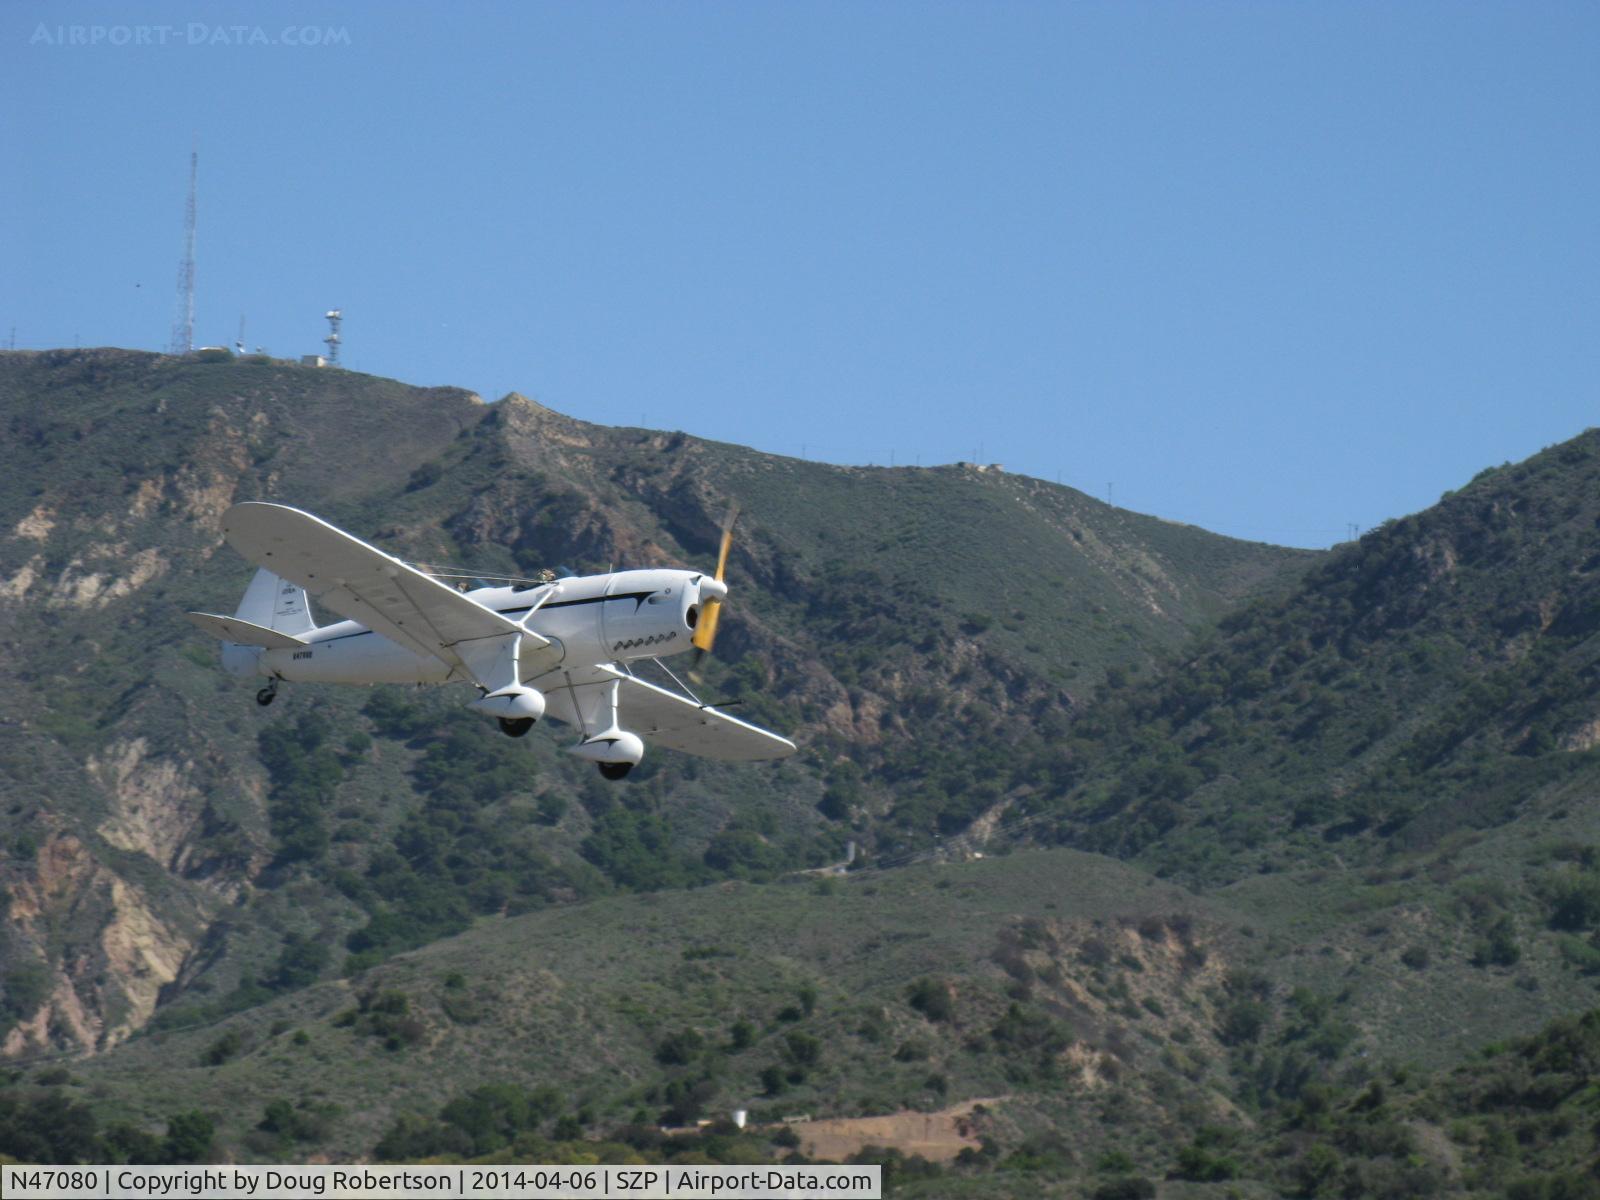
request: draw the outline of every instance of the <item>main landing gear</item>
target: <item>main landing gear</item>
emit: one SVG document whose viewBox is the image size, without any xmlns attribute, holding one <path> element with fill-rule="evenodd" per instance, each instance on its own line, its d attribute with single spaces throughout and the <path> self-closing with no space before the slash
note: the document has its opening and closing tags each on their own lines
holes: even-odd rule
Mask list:
<svg viewBox="0 0 1600 1200">
<path fill-rule="evenodd" d="M 532 729 L 536 722 L 535 718 L 500 718 L 498 721 L 501 731 L 510 737 L 517 738 L 523 737 Z"/>
<path fill-rule="evenodd" d="M 278 681 L 274 678 L 267 686 L 259 690 L 256 694 L 256 700 L 259 705 L 264 707 L 270 705 L 277 695 Z"/>
<path fill-rule="evenodd" d="M 568 752 L 578 757 L 595 763 L 602 777 L 610 781 L 622 780 L 642 760 L 645 750 L 643 740 L 636 734 L 621 728 L 619 724 L 618 700 L 621 679 L 614 679 L 599 687 L 587 687 L 581 701 L 574 695 L 577 723 L 584 736 L 580 742 L 568 748 Z"/>
</svg>

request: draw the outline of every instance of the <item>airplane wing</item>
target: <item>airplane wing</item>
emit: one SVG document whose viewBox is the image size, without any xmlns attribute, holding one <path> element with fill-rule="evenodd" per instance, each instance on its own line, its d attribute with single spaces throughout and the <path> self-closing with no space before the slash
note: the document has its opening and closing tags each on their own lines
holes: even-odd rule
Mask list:
<svg viewBox="0 0 1600 1200">
<path fill-rule="evenodd" d="M 597 691 L 619 681 L 617 725 L 657 745 L 709 759 L 734 762 L 762 761 L 788 757 L 798 749 L 792 741 L 710 706 L 702 706 L 684 696 L 655 685 L 605 664 L 581 670 L 555 671 L 530 682 L 545 693 L 549 714 L 581 729 L 592 724 L 587 712 Z"/>
<path fill-rule="evenodd" d="M 231 507 L 222 520 L 226 540 L 245 558 L 302 587 L 326 607 L 418 653 L 433 656 L 475 677 L 466 660 L 472 642 L 521 632 L 526 652 L 549 646 L 549 642 L 453 588 L 308 513 L 290 507 L 262 502 L 244 502 Z"/>
</svg>

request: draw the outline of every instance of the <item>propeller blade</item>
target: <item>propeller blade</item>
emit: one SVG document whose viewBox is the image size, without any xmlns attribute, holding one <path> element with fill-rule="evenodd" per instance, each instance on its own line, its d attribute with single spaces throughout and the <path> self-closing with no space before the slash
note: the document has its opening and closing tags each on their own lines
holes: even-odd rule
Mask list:
<svg viewBox="0 0 1600 1200">
<path fill-rule="evenodd" d="M 697 668 L 705 656 L 711 652 L 714 643 L 722 602 L 720 598 L 712 598 L 704 602 L 691 642 L 696 651 L 692 669 Z M 723 522 L 718 557 L 713 579 L 722 583 L 732 543 L 732 529 L 740 508 L 735 504 L 729 510 Z"/>
<path fill-rule="evenodd" d="M 698 666 L 701 659 L 711 651 L 715 638 L 715 633 L 720 613 L 721 601 L 712 599 L 704 603 L 691 641 L 697 653 L 693 665 Z"/>
<path fill-rule="evenodd" d="M 727 562 L 732 543 L 732 528 L 739 512 L 738 505 L 731 507 L 723 523 L 717 563 L 713 578 L 719 581 L 723 581 Z"/>
</svg>

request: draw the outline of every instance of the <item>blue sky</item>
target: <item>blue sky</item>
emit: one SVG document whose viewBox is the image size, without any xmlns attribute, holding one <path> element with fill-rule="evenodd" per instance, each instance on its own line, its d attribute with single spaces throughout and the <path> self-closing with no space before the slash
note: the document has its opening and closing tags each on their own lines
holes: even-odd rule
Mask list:
<svg viewBox="0 0 1600 1200">
<path fill-rule="evenodd" d="M 284 356 L 319 351 L 325 308 L 343 307 L 347 366 L 420 384 L 460 384 L 493 399 L 514 389 L 584 420 L 667 428 L 833 462 L 924 465 L 978 457 L 1162 516 L 1256 539 L 1317 546 L 1429 504 L 1484 466 L 1522 457 L 1591 425 L 1600 370 L 1600 6 L 1586 3 L 737 3 L 121 5 L 11 3 L 0 8 L 0 129 L 9 151 L 0 180 L 0 335 L 22 348 L 110 344 L 161 350 L 171 330 L 190 137 L 200 149 L 197 341 L 232 343 L 244 314 L 247 342 Z"/>
</svg>

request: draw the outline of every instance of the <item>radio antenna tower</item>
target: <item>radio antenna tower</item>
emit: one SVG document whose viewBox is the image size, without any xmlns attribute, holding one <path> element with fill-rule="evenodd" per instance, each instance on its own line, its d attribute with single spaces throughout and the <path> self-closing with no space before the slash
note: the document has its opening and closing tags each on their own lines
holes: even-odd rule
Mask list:
<svg viewBox="0 0 1600 1200">
<path fill-rule="evenodd" d="M 184 252 L 178 269 L 176 314 L 173 323 L 170 353 L 181 356 L 192 351 L 195 308 L 195 279 L 197 146 L 192 149 L 185 221 Z"/>
<path fill-rule="evenodd" d="M 338 366 L 341 341 L 340 330 L 342 319 L 342 311 L 338 309 L 326 311 L 325 317 L 329 323 L 330 331 L 329 335 L 323 339 L 328 348 L 327 363 L 331 366 Z"/>
</svg>

